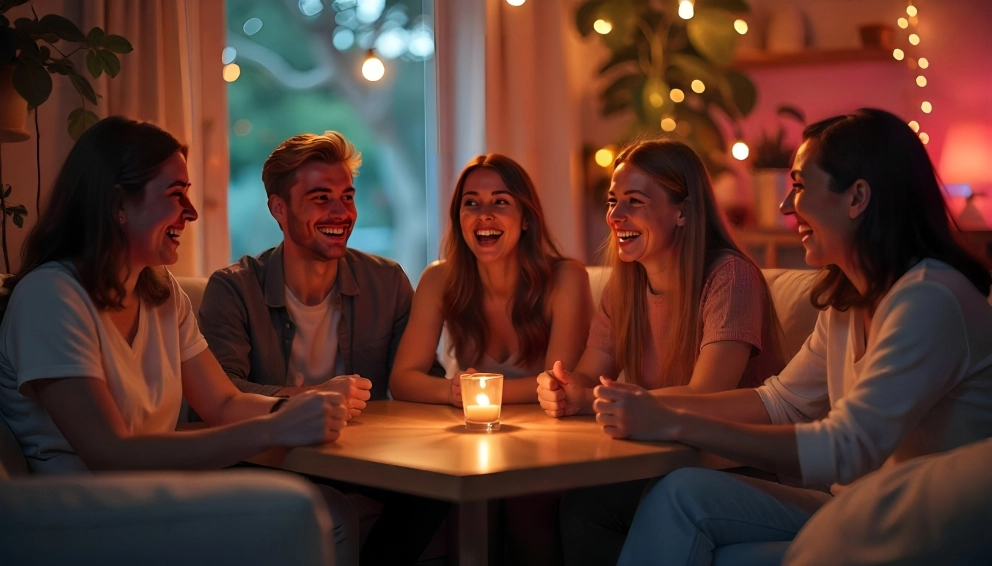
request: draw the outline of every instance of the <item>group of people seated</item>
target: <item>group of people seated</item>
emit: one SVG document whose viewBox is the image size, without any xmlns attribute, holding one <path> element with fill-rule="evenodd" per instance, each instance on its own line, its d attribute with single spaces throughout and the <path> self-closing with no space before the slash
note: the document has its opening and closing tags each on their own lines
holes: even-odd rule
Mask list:
<svg viewBox="0 0 992 566">
<path fill-rule="evenodd" d="M 297 135 L 275 148 L 262 169 L 269 210 L 284 234 L 282 244 L 215 272 L 208 281 L 197 321 L 189 300 L 166 267 L 177 262 L 182 231 L 198 217 L 190 199 L 185 146 L 159 127 L 116 116 L 102 120 L 81 135 L 60 171 L 47 205 L 25 243 L 21 270 L 4 281 L 0 307 L 0 415 L 12 431 L 34 473 L 229 467 L 268 449 L 335 442 L 371 400 L 387 399 L 461 406 L 460 374 L 489 371 L 505 375 L 503 403 L 539 403 L 550 419 L 593 414 L 605 434 L 618 439 L 679 441 L 741 464 L 728 472 L 686 467 L 665 477 L 506 500 L 501 504 L 509 564 L 709 564 L 722 546 L 790 540 L 847 485 L 882 467 L 992 438 L 992 275 L 955 241 L 937 177 L 922 142 L 902 119 L 881 110 L 863 109 L 808 126 L 791 171 L 793 186 L 780 209 L 797 220 L 809 266 L 821 270 L 809 298 L 820 311 L 815 328 L 795 358 L 787 359 L 781 327 L 763 273 L 734 242 L 718 210 L 703 162 L 687 145 L 668 139 L 636 141 L 618 154 L 605 206 L 611 274 L 599 305 L 593 305 L 585 266 L 562 255 L 549 231 L 538 193 L 524 168 L 506 155 L 475 157 L 457 178 L 441 260 L 425 270 L 415 291 L 397 263 L 346 247 L 357 218 L 354 182 L 362 156 L 339 132 Z M 319 486 L 333 515 L 337 564 L 415 563 L 448 511 L 443 502 L 324 481 Z M 383 510 L 361 548 L 353 503 L 355 494 L 381 502 Z M 182 398 L 208 426 L 176 431 Z M 459 369 L 447 378 L 435 354 L 443 333 Z M 793 547 L 790 558 L 825 555 Z M 902 548 L 886 533 L 887 550 Z"/>
</svg>

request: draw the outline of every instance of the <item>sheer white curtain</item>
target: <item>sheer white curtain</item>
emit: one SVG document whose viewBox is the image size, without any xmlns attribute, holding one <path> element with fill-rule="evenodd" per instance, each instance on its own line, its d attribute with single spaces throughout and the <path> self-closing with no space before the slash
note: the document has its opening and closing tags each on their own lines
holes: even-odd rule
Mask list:
<svg viewBox="0 0 992 566">
<path fill-rule="evenodd" d="M 184 231 L 179 262 L 171 268 L 176 275 L 203 276 L 229 263 L 230 251 L 227 214 L 228 159 L 226 87 L 222 77 L 222 51 L 225 45 L 226 27 L 223 1 L 173 0 L 86 0 L 82 2 L 83 28 L 99 26 L 109 33 L 123 35 L 133 44 L 134 52 L 121 56 L 123 71 L 114 79 L 100 78 L 95 86 L 104 95 L 97 112 L 100 116 L 119 115 L 154 123 L 170 132 L 189 147 L 188 165 L 192 186 L 193 201 L 201 217 Z"/>
<path fill-rule="evenodd" d="M 442 233 L 446 226 L 447 208 L 457 174 L 468 159 L 482 152 L 502 152 L 523 164 L 537 186 L 551 230 L 565 254 L 585 261 L 583 196 L 581 182 L 581 148 L 578 111 L 581 92 L 575 61 L 577 37 L 571 32 L 574 7 L 570 0 L 533 0 L 515 8 L 503 0 L 438 0 L 436 4 L 439 146 L 439 212 Z"/>
</svg>

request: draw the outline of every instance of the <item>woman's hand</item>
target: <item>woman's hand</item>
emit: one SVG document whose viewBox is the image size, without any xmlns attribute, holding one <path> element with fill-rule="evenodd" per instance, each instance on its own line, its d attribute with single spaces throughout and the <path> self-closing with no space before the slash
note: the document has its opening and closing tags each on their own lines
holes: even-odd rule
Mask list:
<svg viewBox="0 0 992 566">
<path fill-rule="evenodd" d="M 461 393 L 460 378 L 462 374 L 478 373 L 476 369 L 470 367 L 463 371 L 459 370 L 450 381 L 448 397 L 448 402 L 452 405 L 460 408 L 463 406 Z"/>
<path fill-rule="evenodd" d="M 371 394 L 372 382 L 368 379 L 356 374 L 351 375 L 344 375 L 335 377 L 317 386 L 316 389 L 320 391 L 327 391 L 340 393 L 347 399 L 347 403 L 349 410 L 349 419 L 359 416 L 366 406 Z"/>
<path fill-rule="evenodd" d="M 593 405 L 597 421 L 603 428 L 604 432 L 615 439 L 629 438 L 637 440 L 674 440 L 676 435 L 676 416 L 665 407 L 662 400 L 652 395 L 644 388 L 634 384 L 620 383 L 601 376 L 601 385 L 596 387 L 593 392 L 596 398 Z"/>
<path fill-rule="evenodd" d="M 331 443 L 337 440 L 348 419 L 349 411 L 346 397 L 338 392 L 322 391 L 309 391 L 291 397 L 274 413 L 269 416 L 275 428 L 274 435 L 276 443 L 283 446 L 301 446 Z"/>
<path fill-rule="evenodd" d="M 570 372 L 564 370 L 561 361 L 556 361 L 551 370 L 544 372 L 537 377 L 537 388 L 538 400 L 543 410 L 551 417 L 561 417 L 575 415 L 588 408 L 588 389 L 575 381 Z"/>
</svg>

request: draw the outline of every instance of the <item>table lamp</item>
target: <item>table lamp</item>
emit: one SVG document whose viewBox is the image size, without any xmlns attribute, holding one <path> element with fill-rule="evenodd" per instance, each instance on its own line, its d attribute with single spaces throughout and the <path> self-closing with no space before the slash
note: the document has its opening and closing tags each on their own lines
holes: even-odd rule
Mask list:
<svg viewBox="0 0 992 566">
<path fill-rule="evenodd" d="M 965 122 L 954 124 L 949 128 L 940 159 L 939 170 L 947 195 L 951 197 L 960 197 L 965 199 L 965 206 L 957 216 L 956 221 L 961 230 L 989 230 L 989 225 L 975 203 L 975 198 L 985 196 L 979 187 L 992 187 L 992 126 L 979 123 Z"/>
</svg>

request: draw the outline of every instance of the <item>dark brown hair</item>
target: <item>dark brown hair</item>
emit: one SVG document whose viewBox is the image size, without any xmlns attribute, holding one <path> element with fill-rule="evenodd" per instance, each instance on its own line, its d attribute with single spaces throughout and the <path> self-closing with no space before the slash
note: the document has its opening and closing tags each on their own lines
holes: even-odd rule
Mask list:
<svg viewBox="0 0 992 566">
<path fill-rule="evenodd" d="M 119 310 L 126 295 L 120 270 L 126 267 L 128 243 L 124 229 L 118 220 L 119 211 L 126 199 L 143 199 L 145 186 L 161 172 L 164 162 L 177 153 L 187 156 L 187 148 L 170 134 L 154 125 L 116 116 L 103 119 L 83 133 L 71 150 L 56 179 L 49 202 L 25 241 L 21 270 L 4 282 L 5 293 L 0 298 L 0 306 L 5 310 L 10 294 L 23 277 L 42 264 L 52 261 L 75 261 L 80 282 L 97 308 L 104 310 Z M 140 273 L 135 290 L 142 299 L 157 307 L 169 298 L 170 290 L 164 269 L 148 267 Z"/>
<path fill-rule="evenodd" d="M 677 270 L 671 303 L 673 307 L 671 326 L 676 330 L 659 355 L 666 387 L 689 384 L 698 355 L 702 337 L 699 333 L 700 303 L 706 278 L 714 261 L 725 253 L 730 253 L 752 264 L 760 276 L 760 270 L 737 246 L 728 232 L 715 204 L 709 177 L 702 162 L 693 150 L 683 143 L 668 139 L 636 141 L 621 151 L 615 161 L 615 166 L 635 167 L 649 176 L 668 196 L 670 204 L 683 204 L 685 225 L 677 228 L 674 244 Z M 647 302 L 648 279 L 644 267 L 638 262 L 621 261 L 615 237 L 611 233 L 607 245 L 612 274 L 604 289 L 603 299 L 610 308 L 616 343 L 618 369 L 624 371 L 626 381 L 638 384 L 643 376 L 639 375 L 644 343 L 648 335 Z M 765 324 L 772 325 L 772 343 L 763 345 L 767 354 L 781 359 L 781 329 L 767 285 L 761 276 L 765 299 Z M 756 386 L 758 383 L 742 383 L 741 386 Z"/>
<path fill-rule="evenodd" d="M 511 319 L 518 338 L 520 353 L 520 367 L 527 367 L 544 359 L 550 336 L 550 322 L 546 317 L 546 301 L 552 289 L 554 265 L 563 258 L 550 237 L 536 190 L 526 171 L 509 157 L 494 153 L 475 157 L 460 174 L 449 208 L 449 225 L 444 244 L 444 255 L 447 265 L 442 306 L 444 319 L 456 354 L 467 357 L 474 366 L 484 356 L 489 334 L 483 311 L 484 292 L 476 258 L 462 236 L 460 211 L 465 182 L 472 172 L 485 168 L 497 173 L 522 210 L 524 223 L 528 226 L 521 234 L 517 247 L 517 255 L 521 271 L 512 303 Z"/>
<path fill-rule="evenodd" d="M 933 165 L 923 143 L 912 129 L 900 118 L 883 110 L 865 108 L 846 115 L 832 117 L 808 126 L 803 135 L 811 159 L 830 177 L 829 190 L 841 194 L 861 178 L 870 186 L 871 196 L 855 234 L 856 261 L 869 284 L 862 296 L 838 266 L 830 265 L 812 288 L 811 301 L 819 309 L 830 307 L 843 310 L 853 307 L 874 308 L 895 282 L 915 264 L 926 257 L 939 260 L 961 272 L 985 296 L 989 295 L 992 275 L 955 240 L 949 215 Z"/>
</svg>

